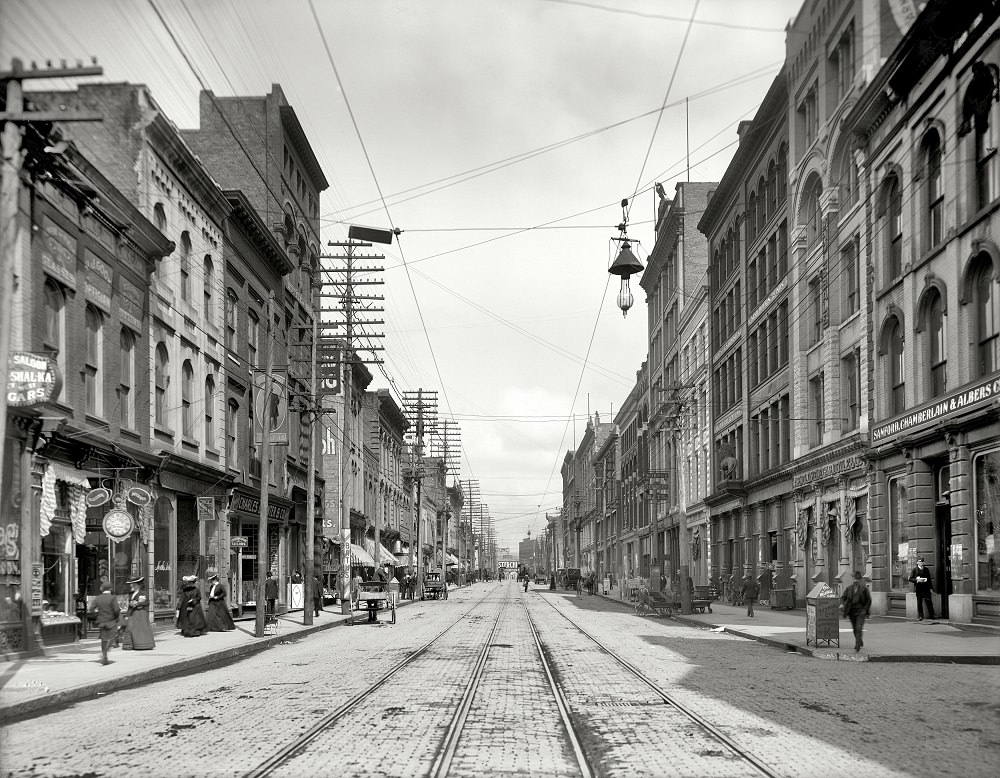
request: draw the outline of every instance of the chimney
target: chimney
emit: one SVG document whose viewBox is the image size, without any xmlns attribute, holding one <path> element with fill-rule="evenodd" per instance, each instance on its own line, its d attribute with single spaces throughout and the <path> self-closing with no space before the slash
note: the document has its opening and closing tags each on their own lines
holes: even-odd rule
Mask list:
<svg viewBox="0 0 1000 778">
<path fill-rule="evenodd" d="M 737 134 L 739 139 L 741 145 L 744 138 L 745 133 L 749 128 L 753 124 L 752 120 L 740 120 L 737 130 Z"/>
</svg>

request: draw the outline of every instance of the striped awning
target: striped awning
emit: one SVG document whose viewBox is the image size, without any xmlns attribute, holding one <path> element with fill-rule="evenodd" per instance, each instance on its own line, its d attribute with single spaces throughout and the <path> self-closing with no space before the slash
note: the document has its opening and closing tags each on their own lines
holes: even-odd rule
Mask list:
<svg viewBox="0 0 1000 778">
<path fill-rule="evenodd" d="M 361 546 L 352 543 L 351 546 L 352 564 L 367 567 L 374 567 L 375 563 L 374 558 L 369 554 L 367 550 Z"/>
<path fill-rule="evenodd" d="M 384 564 L 390 561 L 394 566 L 396 563 L 396 555 L 381 544 L 379 544 L 380 550 L 379 559 L 380 563 Z M 373 559 L 372 565 L 374 566 L 375 546 L 374 540 L 370 538 L 364 538 L 365 549 Z"/>
</svg>

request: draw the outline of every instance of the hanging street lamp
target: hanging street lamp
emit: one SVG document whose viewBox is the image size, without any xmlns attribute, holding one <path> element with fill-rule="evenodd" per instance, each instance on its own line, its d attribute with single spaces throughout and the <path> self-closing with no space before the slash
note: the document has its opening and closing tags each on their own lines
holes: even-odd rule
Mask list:
<svg viewBox="0 0 1000 778">
<path fill-rule="evenodd" d="M 609 268 L 608 273 L 621 277 L 621 286 L 617 301 L 618 306 L 626 317 L 634 301 L 629 285 L 629 277 L 642 271 L 644 267 L 631 250 L 631 244 L 627 235 L 627 213 L 628 199 L 622 199 L 621 204 L 623 211 L 623 222 L 617 226 L 622 236 L 611 239 L 621 244 L 618 255 Z"/>
</svg>

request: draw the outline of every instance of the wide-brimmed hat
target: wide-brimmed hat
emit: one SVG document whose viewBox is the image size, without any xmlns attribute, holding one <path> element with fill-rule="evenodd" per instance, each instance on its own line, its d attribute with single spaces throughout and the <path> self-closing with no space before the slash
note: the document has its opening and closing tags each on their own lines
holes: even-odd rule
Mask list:
<svg viewBox="0 0 1000 778">
<path fill-rule="evenodd" d="M 924 564 L 925 560 L 922 557 L 917 560 L 919 564 Z"/>
<path fill-rule="evenodd" d="M 220 578 L 219 577 L 218 573 L 214 573 L 207 576 L 207 580 L 217 580 Z"/>
<path fill-rule="evenodd" d="M 188 583 L 192 583 L 198 580 L 196 575 L 188 575 L 182 577 L 182 581 Z"/>
<path fill-rule="evenodd" d="M 130 585 L 133 584 L 140 584 L 144 582 L 145 578 L 141 576 L 138 576 L 133 578 L 126 581 L 126 583 Z"/>
</svg>

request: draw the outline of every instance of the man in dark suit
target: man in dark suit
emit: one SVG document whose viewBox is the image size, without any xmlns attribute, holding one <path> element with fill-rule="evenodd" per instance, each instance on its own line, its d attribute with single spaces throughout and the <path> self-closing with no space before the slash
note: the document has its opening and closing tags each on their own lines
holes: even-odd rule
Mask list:
<svg viewBox="0 0 1000 778">
<path fill-rule="evenodd" d="M 924 558 L 918 558 L 918 565 L 910 574 L 909 581 L 914 584 L 914 589 L 916 594 L 918 615 L 918 621 L 924 620 L 924 603 L 926 602 L 928 616 L 931 620 L 935 619 L 933 603 L 931 598 L 932 588 L 929 568 L 926 567 Z"/>
<path fill-rule="evenodd" d="M 101 592 L 95 599 L 91 606 L 90 612 L 94 616 L 99 628 L 101 642 L 102 664 L 109 664 L 108 651 L 117 636 L 120 610 L 117 600 L 111 592 L 111 582 L 103 582 L 100 587 Z"/>
<path fill-rule="evenodd" d="M 278 584 L 273 572 L 269 572 L 265 584 L 264 594 L 267 605 L 266 613 L 272 615 L 276 614 L 276 601 L 278 594 Z"/>
<path fill-rule="evenodd" d="M 320 611 L 324 610 L 323 603 L 323 587 L 318 575 L 313 575 L 313 597 L 314 615 L 319 617 Z"/>
</svg>

